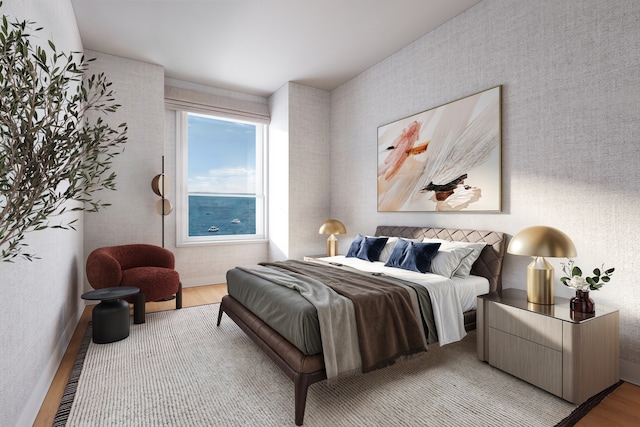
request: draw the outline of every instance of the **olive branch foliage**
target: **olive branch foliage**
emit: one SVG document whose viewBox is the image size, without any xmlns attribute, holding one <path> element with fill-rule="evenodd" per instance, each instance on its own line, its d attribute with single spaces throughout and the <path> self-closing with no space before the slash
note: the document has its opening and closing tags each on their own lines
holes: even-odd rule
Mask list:
<svg viewBox="0 0 640 427">
<path fill-rule="evenodd" d="M 3 261 L 13 261 L 19 256 L 31 261 L 37 257 L 27 251 L 27 245 L 24 241 L 25 233 L 49 228 L 70 229 L 75 230 L 75 220 L 60 218 L 61 223 L 50 225 L 50 217 L 58 217 L 68 211 L 96 211 L 108 205 L 95 198 L 94 192 L 104 189 L 114 190 L 116 174 L 109 172 L 113 157 L 121 152 L 126 141 L 127 123 L 112 128 L 102 119 L 106 114 L 115 112 L 120 105 L 116 103 L 111 85 L 103 73 L 87 76 L 89 62 L 78 52 L 60 53 L 51 39 L 46 50 L 32 41 L 43 28 L 34 28 L 35 22 L 11 21 L 3 13 L 0 25 L 0 256 Z"/>
</svg>

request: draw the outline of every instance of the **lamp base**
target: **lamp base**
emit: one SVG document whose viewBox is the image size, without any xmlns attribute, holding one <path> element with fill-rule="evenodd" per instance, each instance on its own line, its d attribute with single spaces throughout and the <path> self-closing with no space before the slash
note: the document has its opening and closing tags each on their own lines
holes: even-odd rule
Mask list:
<svg viewBox="0 0 640 427">
<path fill-rule="evenodd" d="M 536 304 L 550 305 L 554 304 L 554 268 L 542 257 L 534 257 L 533 261 L 527 266 L 527 301 Z"/>
<path fill-rule="evenodd" d="M 338 252 L 338 241 L 335 235 L 331 234 L 329 238 L 327 240 L 327 255 L 328 257 L 337 256 Z"/>
</svg>

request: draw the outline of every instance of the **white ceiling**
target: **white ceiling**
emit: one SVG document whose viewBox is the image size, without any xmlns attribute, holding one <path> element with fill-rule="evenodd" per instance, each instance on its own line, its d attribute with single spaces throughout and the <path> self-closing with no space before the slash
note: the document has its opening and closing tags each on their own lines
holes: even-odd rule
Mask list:
<svg viewBox="0 0 640 427">
<path fill-rule="evenodd" d="M 290 80 L 320 89 L 331 90 L 427 33 L 480 1 L 475 0 L 164 0 L 72 0 L 84 48 L 161 65 L 165 68 L 165 77 L 267 97 Z"/>
</svg>

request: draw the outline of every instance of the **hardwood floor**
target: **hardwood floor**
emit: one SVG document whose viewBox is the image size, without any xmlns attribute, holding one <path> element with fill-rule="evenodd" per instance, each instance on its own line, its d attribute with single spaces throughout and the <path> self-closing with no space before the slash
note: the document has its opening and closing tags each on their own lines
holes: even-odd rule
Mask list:
<svg viewBox="0 0 640 427">
<path fill-rule="evenodd" d="M 599 427 L 604 426 L 615 427 L 634 427 L 640 425 L 640 387 L 629 383 L 624 383 L 577 423 L 576 427 Z M 93 306 L 88 306 L 84 311 L 36 419 L 34 423 L 35 427 L 51 426 L 57 410 L 88 323 L 91 318 L 91 311 Z M 207 286 L 183 288 L 183 308 L 219 302 L 223 296 L 227 294 L 226 284 L 220 284 Z M 146 313 L 167 310 L 175 309 L 175 301 L 170 301 L 146 303 Z"/>
<path fill-rule="evenodd" d="M 640 425 L 640 387 L 630 383 L 625 382 L 577 423 L 575 427 L 599 427 L 606 426 L 610 427 L 614 426 L 619 427 L 635 427 Z"/>
</svg>

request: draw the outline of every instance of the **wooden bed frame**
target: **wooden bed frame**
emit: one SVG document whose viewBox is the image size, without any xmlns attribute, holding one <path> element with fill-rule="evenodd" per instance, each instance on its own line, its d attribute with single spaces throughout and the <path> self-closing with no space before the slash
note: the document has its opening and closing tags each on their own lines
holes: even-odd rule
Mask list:
<svg viewBox="0 0 640 427">
<path fill-rule="evenodd" d="M 227 294 L 222 300 L 216 325 L 220 325 L 223 313 L 227 314 L 281 369 L 294 382 L 295 414 L 295 424 L 299 426 L 303 423 L 307 392 L 310 385 L 327 378 L 322 354 L 307 356 L 232 297 Z M 490 285 L 490 292 L 500 292 L 502 264 L 506 246 L 506 237 L 504 233 L 489 231 L 420 227 L 394 226 L 378 226 L 375 236 L 391 236 L 415 239 L 420 238 L 436 238 L 450 241 L 483 242 L 487 243 L 478 260 L 474 263 L 471 274 L 487 278 Z M 466 331 L 476 329 L 476 310 L 463 313 Z"/>
</svg>

